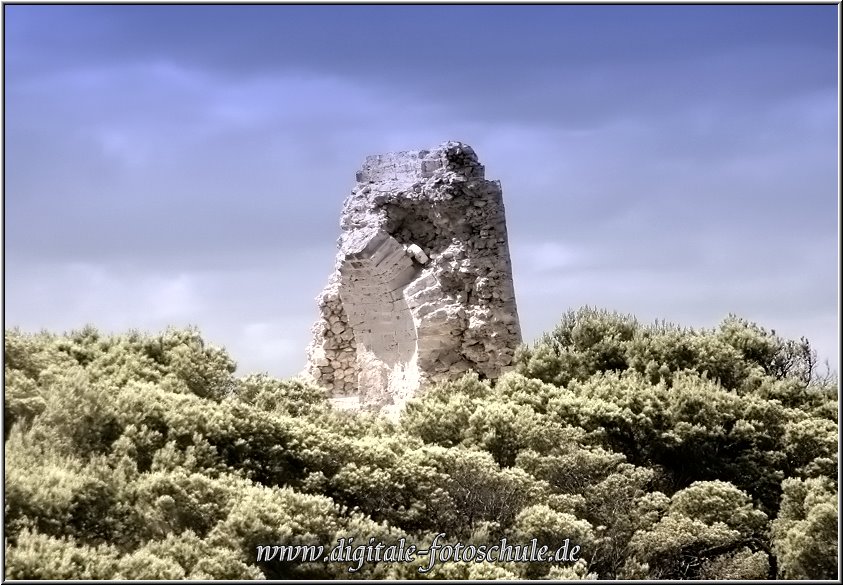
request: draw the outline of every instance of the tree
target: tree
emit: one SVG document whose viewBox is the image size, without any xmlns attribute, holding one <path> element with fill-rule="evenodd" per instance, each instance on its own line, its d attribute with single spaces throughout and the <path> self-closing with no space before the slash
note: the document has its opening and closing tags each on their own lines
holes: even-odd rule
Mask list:
<svg viewBox="0 0 843 585">
<path fill-rule="evenodd" d="M 839 574 L 837 561 L 838 547 L 838 500 L 836 484 L 827 478 L 817 477 L 808 479 L 790 478 L 783 481 L 783 495 L 779 517 L 772 522 L 773 548 L 778 558 L 779 577 L 787 579 L 837 579 Z"/>
<path fill-rule="evenodd" d="M 837 570 L 837 377 L 816 375 L 816 358 L 806 341 L 787 341 L 748 321 L 729 316 L 717 329 L 693 330 L 663 323 L 643 326 L 632 317 L 587 308 L 567 313 L 558 326 L 533 345 L 519 350 L 514 370 L 491 382 L 472 373 L 435 386 L 409 403 L 398 424 L 376 414 L 334 411 L 323 391 L 300 380 L 277 381 L 264 374 L 235 378 L 233 362 L 223 349 L 209 347 L 195 330 L 168 330 L 160 334 L 104 335 L 91 326 L 62 335 L 5 331 L 6 572 L 12 578 L 80 579 L 423 578 L 676 579 L 834 578 Z M 419 574 L 424 558 L 409 564 L 368 562 L 351 574 L 347 563 L 257 562 L 258 545 L 333 545 L 345 536 L 391 544 L 402 538 L 423 548 L 439 533 L 473 546 L 492 545 L 501 539 L 564 541 L 581 546 L 581 561 L 559 565 L 453 562 Z"/>
</svg>

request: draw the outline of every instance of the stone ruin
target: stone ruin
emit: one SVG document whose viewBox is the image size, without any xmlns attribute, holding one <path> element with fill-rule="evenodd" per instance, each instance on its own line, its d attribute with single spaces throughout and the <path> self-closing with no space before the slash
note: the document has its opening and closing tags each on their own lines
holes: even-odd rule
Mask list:
<svg viewBox="0 0 843 585">
<path fill-rule="evenodd" d="M 471 369 L 484 378 L 497 378 L 510 363 L 521 336 L 514 292 L 501 187 L 498 181 L 485 180 L 485 171 L 472 148 L 459 142 L 447 142 L 433 149 L 368 156 L 357 176 L 357 184 L 343 205 L 335 269 L 322 293 L 317 298 L 320 315 L 312 330 L 314 338 L 308 348 L 307 377 L 327 389 L 339 405 L 397 412 L 424 384 L 456 378 Z"/>
</svg>

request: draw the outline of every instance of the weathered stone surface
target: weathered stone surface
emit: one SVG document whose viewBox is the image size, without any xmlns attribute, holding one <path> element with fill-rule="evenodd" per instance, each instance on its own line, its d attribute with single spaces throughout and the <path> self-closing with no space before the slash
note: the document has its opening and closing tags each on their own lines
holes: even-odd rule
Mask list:
<svg viewBox="0 0 843 585">
<path fill-rule="evenodd" d="M 335 269 L 318 300 L 320 316 L 313 328 L 306 375 L 332 391 L 335 397 L 356 397 L 344 403 L 396 411 L 426 383 L 452 378 L 472 369 L 489 378 L 496 378 L 511 363 L 515 347 L 522 342 L 513 285 L 502 194 L 499 182 L 484 179 L 484 168 L 469 145 L 450 141 L 430 150 L 403 152 L 368 157 L 357 175 L 357 184 L 343 206 Z"/>
</svg>

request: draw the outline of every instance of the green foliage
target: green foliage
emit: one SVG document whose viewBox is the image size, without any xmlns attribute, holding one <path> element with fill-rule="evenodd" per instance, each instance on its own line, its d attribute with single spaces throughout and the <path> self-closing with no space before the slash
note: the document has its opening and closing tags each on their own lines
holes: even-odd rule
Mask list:
<svg viewBox="0 0 843 585">
<path fill-rule="evenodd" d="M 25 423 L 43 412 L 46 407 L 46 402 L 40 394 L 37 382 L 27 376 L 20 370 L 10 370 L 7 365 L 5 372 L 6 390 L 4 394 L 4 439 L 8 439 L 8 434 L 16 422 Z"/>
<path fill-rule="evenodd" d="M 812 478 L 808 479 L 790 478 L 784 481 L 784 490 L 779 517 L 772 522 L 773 548 L 778 558 L 779 576 L 788 579 L 836 579 L 838 570 L 837 560 L 838 548 L 838 496 L 836 483 L 824 478 Z"/>
<path fill-rule="evenodd" d="M 779 493 L 778 486 L 788 465 L 782 451 L 785 420 L 799 415 L 786 409 L 774 401 L 765 401 L 753 396 L 741 397 L 696 374 L 686 373 L 675 376 L 670 385 L 662 381 L 653 386 L 642 373 L 629 371 L 622 373 L 596 374 L 585 383 L 572 383 L 569 390 L 551 399 L 548 406 L 548 414 L 563 423 L 581 427 L 595 436 L 601 436 L 603 447 L 623 454 L 637 465 L 656 466 L 667 490 L 681 489 L 694 481 L 716 479 L 728 480 L 749 491 L 773 509 Z"/>
<path fill-rule="evenodd" d="M 121 502 L 120 484 L 111 477 L 111 469 L 100 459 L 85 461 L 62 453 L 47 442 L 39 439 L 35 433 L 14 428 L 5 446 L 7 468 L 6 483 L 6 537 L 15 542 L 19 533 L 28 529 L 59 537 L 74 537 L 81 542 L 90 544 L 119 543 L 126 535 L 126 528 L 136 522 L 135 514 Z"/>
<path fill-rule="evenodd" d="M 517 356 L 516 370 L 528 377 L 536 378 L 552 384 L 564 386 L 572 380 L 584 380 L 597 372 L 626 370 L 628 366 L 625 347 L 632 340 L 639 327 L 637 321 L 632 317 L 586 307 L 578 311 L 570 311 L 564 314 L 560 322 L 553 331 L 541 337 L 533 349 L 522 348 Z"/>
<path fill-rule="evenodd" d="M 70 579 L 100 580 L 113 578 L 117 574 L 119 559 L 117 551 L 107 545 L 95 546 L 79 545 L 71 538 L 58 538 L 35 532 L 25 530 L 19 534 L 14 546 L 6 546 L 5 574 L 6 578 L 23 580 L 44 579 L 59 580 Z"/>
<path fill-rule="evenodd" d="M 700 570 L 700 579 L 745 580 L 758 580 L 770 578 L 770 564 L 768 554 L 762 551 L 754 552 L 749 548 L 745 547 L 732 553 L 723 554 L 710 559 L 703 559 Z"/>
<path fill-rule="evenodd" d="M 517 468 L 501 469 L 490 454 L 479 451 L 458 449 L 447 450 L 439 448 L 428 450 L 428 457 L 436 470 L 444 475 L 442 482 L 453 506 L 453 513 L 456 517 L 455 524 L 447 524 L 443 530 L 456 536 L 462 536 L 481 525 L 494 527 L 492 533 L 504 534 L 511 526 L 517 514 L 529 502 L 546 494 L 545 484 L 538 482 L 523 470 Z"/>
<path fill-rule="evenodd" d="M 633 554 L 632 561 L 639 560 L 644 561 L 652 578 L 663 579 L 676 579 L 695 578 L 700 567 L 700 560 L 712 554 L 712 552 L 739 542 L 739 533 L 720 523 L 709 525 L 701 521 L 681 515 L 666 515 L 650 530 L 637 532 L 630 542 L 630 548 Z"/>
<path fill-rule="evenodd" d="M 747 537 L 761 531 L 767 522 L 767 516 L 762 512 L 755 509 L 749 496 L 732 485 L 721 481 L 710 481 L 706 482 L 696 482 L 689 487 L 673 495 L 668 514 L 678 514 L 697 519 L 709 524 L 721 523 Z"/>
<path fill-rule="evenodd" d="M 233 392 L 237 399 L 264 411 L 288 415 L 294 417 L 323 412 L 328 408 L 326 392 L 322 389 L 299 380 L 282 381 L 274 379 L 264 374 L 256 374 L 235 381 Z"/>
<path fill-rule="evenodd" d="M 401 415 L 401 425 L 407 432 L 420 438 L 425 442 L 450 447 L 460 444 L 464 438 L 464 432 L 478 401 L 492 391 L 487 383 L 481 382 L 476 373 L 468 373 L 457 380 L 443 383 L 429 390 L 423 400 L 413 400 L 408 403 Z"/>
<path fill-rule="evenodd" d="M 5 492 L 6 576 L 19 579 L 337 579 L 684 579 L 835 578 L 837 568 L 837 376 L 816 374 L 816 357 L 806 340 L 791 341 L 732 315 L 715 329 L 694 331 L 667 324 L 641 325 L 634 317 L 586 308 L 565 313 L 559 325 L 533 345 L 518 348 L 514 370 L 491 382 L 471 373 L 431 388 L 408 404 L 397 423 L 373 414 L 335 411 L 322 390 L 301 380 L 275 380 L 264 374 L 235 378 L 234 363 L 223 349 L 209 347 L 194 329 L 106 336 L 90 326 L 62 335 L 5 331 Z M 565 540 L 581 547 L 579 561 L 558 563 L 440 562 L 431 573 L 418 573 L 423 557 L 410 564 L 366 562 L 358 572 L 348 572 L 349 563 L 257 561 L 258 545 L 334 545 L 341 538 L 427 546 L 442 531 L 449 541 L 491 546 L 505 536 L 510 543 L 528 543 L 532 538 L 554 550 Z"/>
<path fill-rule="evenodd" d="M 238 552 L 239 559 L 244 562 L 255 562 L 257 546 L 269 543 L 280 543 L 292 545 L 327 545 L 334 542 L 333 537 L 341 527 L 338 510 L 329 498 L 299 494 L 287 488 L 273 488 L 262 486 L 251 486 L 245 488 L 225 518 L 217 524 L 207 539 L 211 544 Z M 266 577 L 272 579 L 305 578 L 322 574 L 324 563 L 276 563 L 264 563 L 260 567 Z"/>
<path fill-rule="evenodd" d="M 514 528 L 514 535 L 521 543 L 528 543 L 535 538 L 540 543 L 545 543 L 554 550 L 562 545 L 565 540 L 569 541 L 569 546 L 579 546 L 582 551 L 594 551 L 595 536 L 592 526 L 585 520 L 579 519 L 571 513 L 559 512 L 544 504 L 536 504 L 524 508 L 517 516 Z M 539 563 L 531 563 L 520 566 L 521 572 L 526 578 L 536 578 L 546 574 L 550 569 L 552 565 Z"/>
<path fill-rule="evenodd" d="M 803 391 L 816 377 L 816 355 L 805 338 L 797 342 L 784 339 L 755 324 L 731 315 L 716 329 L 696 331 L 662 323 L 646 326 L 640 324 L 632 317 L 586 307 L 564 314 L 558 326 L 531 347 L 521 349 L 516 357 L 516 370 L 526 376 L 563 386 L 574 380 L 584 381 L 596 373 L 633 369 L 647 376 L 653 384 L 664 378 L 669 381 L 675 372 L 692 371 L 706 375 L 729 390 L 752 391 L 759 377 L 796 381 Z M 798 403 L 801 397 L 796 396 L 792 399 Z"/>
<path fill-rule="evenodd" d="M 838 423 L 822 418 L 811 417 L 791 422 L 786 425 L 783 441 L 788 463 L 795 473 L 803 477 L 824 476 L 832 479 L 837 477 Z"/>
</svg>

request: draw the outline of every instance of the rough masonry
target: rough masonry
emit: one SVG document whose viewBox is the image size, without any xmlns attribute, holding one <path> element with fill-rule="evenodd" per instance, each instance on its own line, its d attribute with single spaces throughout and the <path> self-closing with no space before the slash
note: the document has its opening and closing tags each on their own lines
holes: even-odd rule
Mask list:
<svg viewBox="0 0 843 585">
<path fill-rule="evenodd" d="M 457 377 L 471 368 L 485 378 L 497 378 L 510 363 L 521 336 L 512 279 L 501 183 L 485 179 L 485 171 L 472 148 L 459 142 L 448 142 L 430 150 L 410 151 L 368 157 L 357 175 L 357 184 L 343 206 L 335 268 L 324 291 L 317 298 L 320 316 L 313 328 L 306 374 L 340 400 L 345 396 L 365 408 L 397 410 L 425 384 Z"/>
</svg>

